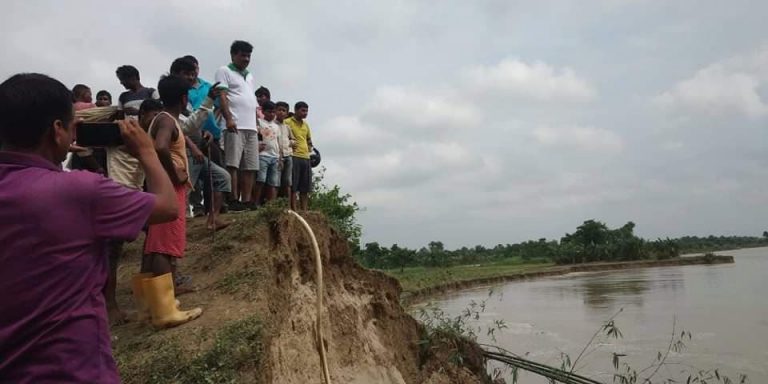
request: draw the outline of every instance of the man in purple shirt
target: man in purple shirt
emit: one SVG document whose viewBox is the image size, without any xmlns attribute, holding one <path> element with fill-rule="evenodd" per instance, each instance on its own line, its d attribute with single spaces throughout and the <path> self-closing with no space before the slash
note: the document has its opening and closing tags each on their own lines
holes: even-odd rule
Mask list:
<svg viewBox="0 0 768 384">
<path fill-rule="evenodd" d="M 135 121 L 119 122 L 124 141 L 130 152 L 138 158 L 146 173 L 149 193 L 130 190 L 98 174 L 80 171 L 63 172 L 60 167 L 75 137 L 76 124 L 69 90 L 57 80 L 38 74 L 17 74 L 0 84 L 0 242 L 0 323 L 0 383 L 120 383 L 112 353 L 103 291 L 107 274 L 106 246 L 109 240 L 132 240 L 138 235 L 145 222 L 158 223 L 174 220 L 178 214 L 174 188 L 159 161 L 151 140 Z"/>
</svg>

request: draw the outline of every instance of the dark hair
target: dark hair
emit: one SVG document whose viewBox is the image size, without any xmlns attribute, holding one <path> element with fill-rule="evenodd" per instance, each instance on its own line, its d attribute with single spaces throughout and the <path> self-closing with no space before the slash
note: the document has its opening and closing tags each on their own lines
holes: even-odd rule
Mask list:
<svg viewBox="0 0 768 384">
<path fill-rule="evenodd" d="M 174 60 L 170 68 L 170 74 L 175 75 L 179 74 L 182 72 L 190 71 L 194 72 L 196 63 L 190 60 L 185 57 L 181 57 Z"/>
<path fill-rule="evenodd" d="M 230 54 L 236 54 L 240 52 L 247 53 L 251 53 L 253 49 L 253 46 L 249 43 L 245 41 L 237 40 L 232 43 L 230 50 Z"/>
<path fill-rule="evenodd" d="M 276 108 L 276 104 L 271 101 L 267 100 L 269 101 L 265 101 L 261 106 L 263 111 L 267 111 L 269 110 L 274 111 Z"/>
<path fill-rule="evenodd" d="M 66 86 L 57 80 L 42 74 L 32 73 L 15 74 L 0 84 L 0 139 L 4 144 L 8 144 L 21 149 L 32 149 L 38 146 L 49 131 L 56 120 L 60 120 L 69 125 L 74 117 L 72 102 L 72 94 Z"/>
<path fill-rule="evenodd" d="M 126 79 L 134 77 L 137 79 L 140 79 L 139 71 L 133 66 L 129 65 L 124 65 L 117 68 L 116 73 L 118 79 Z"/>
<path fill-rule="evenodd" d="M 187 56 L 183 56 L 183 58 L 191 61 L 194 62 L 195 65 L 199 65 L 199 63 L 195 56 L 189 55 L 185 55 Z"/>
<path fill-rule="evenodd" d="M 178 106 L 182 101 L 184 96 L 186 96 L 190 87 L 188 82 L 180 77 L 172 75 L 166 76 L 160 79 L 158 83 L 158 91 L 162 102 L 165 107 L 171 107 Z"/>
<path fill-rule="evenodd" d="M 288 103 L 283 101 L 279 101 L 275 103 L 277 109 L 278 108 L 285 108 L 286 111 L 290 111 L 290 108 Z"/>
<path fill-rule="evenodd" d="M 162 111 L 163 105 L 159 100 L 153 99 L 145 99 L 141 104 L 139 110 L 139 114 L 142 114 L 153 111 Z"/>
<path fill-rule="evenodd" d="M 307 103 L 303 101 L 298 101 L 300 102 L 295 103 L 294 107 L 294 111 L 297 111 L 302 108 L 309 108 Z"/>
<path fill-rule="evenodd" d="M 268 88 L 264 87 L 265 86 L 261 86 L 255 91 L 255 95 L 258 97 L 263 95 L 267 97 L 267 99 L 270 99 L 271 98 L 271 94 Z"/>
<path fill-rule="evenodd" d="M 108 91 L 104 90 L 99 90 L 96 95 L 96 99 L 101 98 L 99 97 L 106 95 L 108 98 L 109 96 L 110 101 L 112 100 L 112 96 Z"/>
<path fill-rule="evenodd" d="M 90 89 L 89 87 L 83 84 L 77 84 L 73 87 L 72 91 L 73 101 L 75 101 L 87 91 L 91 90 Z"/>
</svg>

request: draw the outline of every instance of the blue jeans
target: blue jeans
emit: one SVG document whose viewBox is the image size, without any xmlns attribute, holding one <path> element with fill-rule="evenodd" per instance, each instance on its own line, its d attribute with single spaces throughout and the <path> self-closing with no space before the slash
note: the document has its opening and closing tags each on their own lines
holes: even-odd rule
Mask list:
<svg viewBox="0 0 768 384">
<path fill-rule="evenodd" d="M 257 174 L 256 180 L 257 182 L 266 184 L 273 187 L 280 187 L 280 173 L 278 169 L 278 158 L 269 156 L 259 156 L 259 170 Z"/>
</svg>

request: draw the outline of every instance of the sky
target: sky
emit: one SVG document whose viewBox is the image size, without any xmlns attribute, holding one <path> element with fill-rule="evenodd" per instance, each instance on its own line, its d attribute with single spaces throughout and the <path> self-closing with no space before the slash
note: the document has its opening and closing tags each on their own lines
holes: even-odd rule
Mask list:
<svg viewBox="0 0 768 384">
<path fill-rule="evenodd" d="M 257 82 L 271 89 L 274 101 L 308 101 L 313 140 L 322 153 L 326 184 L 339 184 L 363 209 L 357 217 L 363 228 L 363 241 L 419 247 L 437 239 L 449 247 L 504 244 L 545 237 L 558 239 L 587 219 L 601 220 L 613 228 L 633 220 L 638 235 L 648 238 L 719 234 L 761 235 L 768 227 L 768 23 L 768 1 L 660 0 L 292 1 L 66 1 L 6 1 L 0 19 L 3 56 L 0 66 L 2 79 L 21 71 L 46 73 L 71 86 L 79 82 L 117 94 L 122 90 L 113 72 L 118 65 L 131 64 L 139 68 L 144 85 L 154 86 L 174 58 L 192 53 L 200 60 L 202 77 L 210 79 L 217 68 L 229 62 L 229 44 L 239 38 L 255 45 L 250 68 Z"/>
</svg>

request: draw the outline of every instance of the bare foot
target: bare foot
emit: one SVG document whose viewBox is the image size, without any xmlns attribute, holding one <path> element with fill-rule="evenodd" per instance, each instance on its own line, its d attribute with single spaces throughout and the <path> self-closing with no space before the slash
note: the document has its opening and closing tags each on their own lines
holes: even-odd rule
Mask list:
<svg viewBox="0 0 768 384">
<path fill-rule="evenodd" d="M 225 228 L 232 224 L 232 222 L 230 221 L 217 220 L 215 221 L 215 225 L 213 224 L 209 221 L 207 224 L 207 228 L 210 230 L 220 230 Z"/>
</svg>

